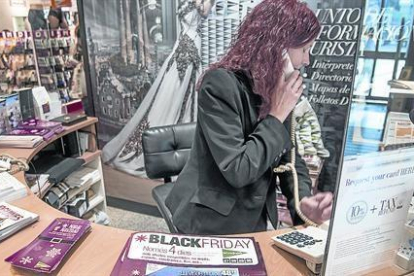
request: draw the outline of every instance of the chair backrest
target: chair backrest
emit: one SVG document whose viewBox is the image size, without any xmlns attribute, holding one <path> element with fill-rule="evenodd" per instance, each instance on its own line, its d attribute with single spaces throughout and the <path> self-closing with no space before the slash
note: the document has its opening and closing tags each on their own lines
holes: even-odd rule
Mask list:
<svg viewBox="0 0 414 276">
<path fill-rule="evenodd" d="M 145 167 L 148 177 L 152 179 L 163 178 L 165 182 L 171 182 L 171 176 L 178 175 L 184 167 L 189 157 L 192 144 L 195 132 L 196 123 L 173 125 L 150 128 L 144 131 L 142 138 L 142 143 L 145 162 Z"/>
</svg>

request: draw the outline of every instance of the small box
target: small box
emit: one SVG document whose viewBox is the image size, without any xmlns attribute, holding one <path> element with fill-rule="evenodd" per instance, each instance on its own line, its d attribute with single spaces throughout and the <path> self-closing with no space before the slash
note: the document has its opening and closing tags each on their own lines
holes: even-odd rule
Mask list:
<svg viewBox="0 0 414 276">
<path fill-rule="evenodd" d="M 60 117 L 55 118 L 51 121 L 63 123 L 61 124 L 64 126 L 68 126 L 87 120 L 87 116 L 84 114 L 68 114 Z"/>
<path fill-rule="evenodd" d="M 82 100 L 78 99 L 80 100 L 76 100 L 63 104 L 63 109 L 64 114 L 75 114 L 84 113 L 84 107 L 82 101 Z"/>
<path fill-rule="evenodd" d="M 1 96 L 5 101 L 6 112 L 7 122 L 7 129 L 10 130 L 16 127 L 22 120 L 22 116 L 20 108 L 19 95 L 20 94 L 11 94 L 9 95 Z"/>
<path fill-rule="evenodd" d="M 68 211 L 69 214 L 74 216 L 80 218 L 88 211 L 89 205 L 88 197 L 86 192 L 81 193 L 83 194 L 78 195 L 78 196 L 67 203 Z"/>
<path fill-rule="evenodd" d="M 35 118 L 35 109 L 33 96 L 32 89 L 23 89 L 19 90 L 16 90 L 15 93 L 18 93 L 19 97 L 21 114 L 22 114 L 22 119 L 25 120 L 31 119 Z"/>
<path fill-rule="evenodd" d="M 7 130 L 7 115 L 6 106 L 6 102 L 4 99 L 0 99 L 0 135 L 6 132 Z"/>
<path fill-rule="evenodd" d="M 70 189 L 70 187 L 64 183 L 61 182 L 52 187 L 45 197 L 45 201 L 50 205 L 56 208 L 56 209 L 60 209 L 63 204 L 68 200 L 68 192 Z"/>
</svg>

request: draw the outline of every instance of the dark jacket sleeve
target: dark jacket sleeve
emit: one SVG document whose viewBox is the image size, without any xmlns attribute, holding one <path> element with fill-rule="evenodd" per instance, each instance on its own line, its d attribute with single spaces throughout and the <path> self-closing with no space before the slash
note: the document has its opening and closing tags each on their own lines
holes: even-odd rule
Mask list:
<svg viewBox="0 0 414 276">
<path fill-rule="evenodd" d="M 303 222 L 297 214 L 295 209 L 294 196 L 294 184 L 293 177 L 291 172 L 286 172 L 278 175 L 280 180 L 280 186 L 283 194 L 287 197 L 288 203 L 288 207 L 290 211 L 294 225 L 303 224 Z M 311 196 L 311 180 L 309 176 L 309 172 L 304 161 L 298 152 L 296 146 L 295 151 L 295 166 L 297 173 L 298 177 L 299 193 L 299 201 L 304 197 Z M 291 149 L 285 154 L 283 155 L 280 161 L 279 165 L 284 164 L 291 162 Z M 286 122 L 289 126 L 287 127 L 290 132 L 290 117 Z"/>
<path fill-rule="evenodd" d="M 278 156 L 291 145 L 289 134 L 284 126 L 279 120 L 272 116 L 268 116 L 257 124 L 253 132 L 246 139 L 243 130 L 241 118 L 244 116 L 240 102 L 240 88 L 235 77 L 223 69 L 219 69 L 210 71 L 205 75 L 201 86 L 199 97 L 198 122 L 205 137 L 210 150 L 215 162 L 230 185 L 236 188 L 240 188 L 255 182 L 269 169 L 271 165 Z"/>
</svg>

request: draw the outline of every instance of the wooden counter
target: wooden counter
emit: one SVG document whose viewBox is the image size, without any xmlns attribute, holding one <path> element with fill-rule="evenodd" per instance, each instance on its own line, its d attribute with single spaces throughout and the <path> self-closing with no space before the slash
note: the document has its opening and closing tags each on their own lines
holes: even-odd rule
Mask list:
<svg viewBox="0 0 414 276">
<path fill-rule="evenodd" d="M 92 230 L 80 244 L 74 249 L 72 254 L 66 257 L 62 265 L 56 270 L 55 275 L 110 275 L 118 257 L 132 231 L 113 228 L 96 224 L 92 224 Z M 39 215 L 39 221 L 27 227 L 0 243 L 0 275 L 31 275 L 34 274 L 24 270 L 14 268 L 8 263 L 3 260 L 33 240 L 56 218 L 70 216 L 55 209 L 48 205 L 29 191 L 30 196 L 11 202 L 17 206 L 26 209 Z M 244 236 L 254 237 L 259 244 L 263 255 L 268 275 L 310 275 L 304 261 L 288 253 L 273 246 L 270 237 L 288 230 L 279 230 L 258 233 L 239 235 Z M 7 153 L 17 157 L 22 157 L 30 160 L 37 153 L 49 143 L 43 143 L 35 149 L 0 149 L 0 153 Z M 51 141 L 53 141 L 73 131 L 97 122 L 96 118 L 89 118 L 88 120 L 80 123 L 69 128 Z M 371 275 L 398 275 L 402 273 L 394 266 Z M 21 182 L 25 182 L 24 174 L 21 172 L 15 175 Z"/>
</svg>

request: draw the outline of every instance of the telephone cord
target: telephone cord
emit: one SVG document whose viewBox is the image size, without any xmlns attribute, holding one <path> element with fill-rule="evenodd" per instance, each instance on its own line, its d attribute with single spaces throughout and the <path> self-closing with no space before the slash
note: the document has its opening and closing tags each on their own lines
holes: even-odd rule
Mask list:
<svg viewBox="0 0 414 276">
<path fill-rule="evenodd" d="M 291 140 L 293 145 L 291 151 L 291 162 L 277 167 L 272 170 L 277 173 L 291 172 L 293 177 L 294 187 L 294 198 L 295 208 L 296 212 L 299 216 L 305 223 L 310 226 L 318 227 L 318 225 L 303 214 L 300 208 L 299 193 L 299 184 L 298 177 L 295 165 L 296 161 L 296 152 L 295 148 L 296 146 L 295 139 L 296 141 L 295 132 L 295 126 L 296 128 L 295 120 L 292 113 L 291 124 Z"/>
</svg>

